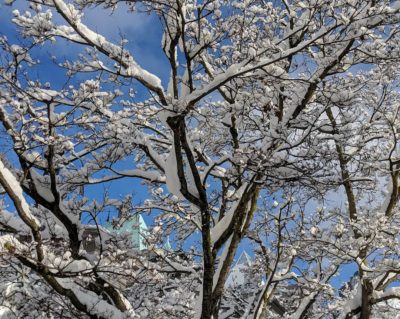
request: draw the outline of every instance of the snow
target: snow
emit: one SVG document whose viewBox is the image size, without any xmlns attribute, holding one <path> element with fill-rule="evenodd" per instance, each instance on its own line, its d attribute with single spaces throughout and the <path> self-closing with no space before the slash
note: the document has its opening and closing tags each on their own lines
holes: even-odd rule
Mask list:
<svg viewBox="0 0 400 319">
<path fill-rule="evenodd" d="M 392 287 L 390 288 L 389 288 L 384 291 L 374 291 L 374 296 L 376 299 L 392 297 L 400 298 L 400 287 Z"/>
<path fill-rule="evenodd" d="M 183 76 L 180 88 L 181 88 L 180 92 L 181 94 L 181 98 L 185 98 L 190 92 L 189 83 L 189 73 L 188 68 L 186 68 Z"/>
<path fill-rule="evenodd" d="M 80 225 L 79 215 L 72 212 L 70 210 L 68 207 L 69 203 L 66 201 L 60 203 L 60 209 L 61 209 L 63 214 L 68 217 L 70 221 L 74 224 L 78 226 Z M 73 207 L 73 204 L 72 205 Z"/>
<path fill-rule="evenodd" d="M 220 157 L 218 161 L 212 161 L 212 160 L 208 158 L 206 159 L 210 162 L 207 168 L 202 172 L 200 172 L 201 179 L 203 183 L 205 183 L 207 178 L 210 174 L 214 176 L 220 177 L 224 177 L 226 173 L 226 169 L 220 165 L 225 162 L 225 161 L 230 160 L 230 156 L 227 155 L 223 155 L 225 156 Z"/>
<path fill-rule="evenodd" d="M 12 193 L 13 197 L 13 202 L 18 201 L 21 208 L 21 211 L 18 212 L 19 214 L 24 216 L 31 224 L 30 226 L 33 226 L 38 229 L 40 228 L 40 222 L 36 217 L 31 214 L 29 206 L 24 197 L 22 188 L 21 187 L 15 176 L 11 173 L 9 169 L 5 167 L 2 160 L 0 158 L 0 182 L 4 188 L 8 188 Z"/>
<path fill-rule="evenodd" d="M 135 177 L 147 180 L 154 182 L 164 183 L 166 180 L 165 176 L 163 176 L 157 171 L 146 171 L 139 169 L 128 169 L 126 170 L 119 170 L 121 171 L 114 170 L 112 171 L 116 174 L 115 175 L 107 176 L 100 178 L 93 178 L 91 177 L 88 179 L 89 183 L 94 184 L 98 184 L 103 182 L 110 181 L 120 176 L 133 177 Z"/>
<path fill-rule="evenodd" d="M 70 279 L 66 278 L 57 278 L 58 283 L 66 289 L 71 289 L 72 291 L 77 297 L 87 308 L 89 312 L 94 315 L 101 315 L 105 318 L 110 319 L 124 319 L 126 318 L 125 314 L 112 305 L 108 303 L 99 296 L 92 292 L 84 289 L 76 284 Z M 135 315 L 131 308 L 131 315 Z"/>
<path fill-rule="evenodd" d="M 163 91 L 161 81 L 162 80 L 155 75 L 140 67 L 128 52 L 120 47 L 107 41 L 105 37 L 91 30 L 81 22 L 80 17 L 72 4 L 67 4 L 62 0 L 53 0 L 58 11 L 61 12 L 64 17 L 80 36 L 100 50 L 104 50 L 109 57 L 119 62 L 124 68 L 125 73 L 127 76 L 131 76 L 142 82 L 146 86 L 162 91 Z"/>
<path fill-rule="evenodd" d="M 70 272 L 83 273 L 86 271 L 92 271 L 93 267 L 90 262 L 89 262 L 85 260 L 76 260 L 68 261 L 68 260 L 64 263 L 67 265 L 59 265 L 59 268 L 63 268 L 61 269 L 65 272 Z"/>
<path fill-rule="evenodd" d="M 0 319 L 7 319 L 12 318 L 13 314 L 11 310 L 7 307 L 4 306 L 0 306 Z M 10 1 L 12 2 L 15 0 Z M 9 1 L 11 0 L 7 0 Z"/>
<path fill-rule="evenodd" d="M 291 315 L 291 319 L 297 319 L 301 318 L 301 316 L 304 310 L 307 309 L 308 305 L 317 294 L 317 292 L 312 292 L 307 296 L 303 297 L 299 306 L 298 306 L 296 311 L 292 314 Z"/>
<path fill-rule="evenodd" d="M 174 81 L 172 71 L 170 72 L 170 76 L 167 89 L 167 94 L 169 98 L 175 97 L 174 96 Z"/>
<path fill-rule="evenodd" d="M 338 318 L 339 319 L 343 319 L 347 318 L 347 314 L 353 310 L 358 308 L 361 304 L 361 294 L 362 294 L 361 290 L 361 286 L 362 285 L 358 284 L 356 289 L 352 297 L 350 297 L 347 301 L 342 307 L 342 311 Z"/>
<path fill-rule="evenodd" d="M 219 264 L 213 279 L 214 289 L 233 239 L 228 231 L 248 186 L 260 185 L 261 192 L 300 192 L 304 195 L 283 208 L 279 226 L 276 217 L 281 203 L 269 199 L 256 201 L 266 206 L 256 210 L 248 235 L 264 242 L 274 273 L 263 288 L 261 282 L 250 283 L 255 303 L 260 290 L 269 298 L 275 297 L 269 284 L 284 281 L 301 289 L 304 294 L 288 316 L 295 319 L 305 309 L 313 296 L 319 294 L 310 311 L 317 313 L 327 304 L 337 311 L 349 311 L 360 305 L 359 287 L 350 298 L 338 296 L 338 290 L 314 276 L 318 269 L 317 253 L 323 260 L 321 270 L 325 275 L 327 268 L 358 262 L 371 278 L 385 275 L 386 269 L 397 269 L 398 213 L 380 222 L 381 211 L 387 209 L 393 185 L 382 177 L 388 175 L 388 142 L 393 149 L 392 160 L 397 162 L 398 152 L 391 138 L 396 137 L 398 89 L 389 93 L 378 109 L 371 91 L 378 97 L 383 85 L 391 85 L 389 77 L 398 78 L 397 64 L 392 74 L 372 61 L 376 75 L 359 70 L 363 76 L 352 76 L 348 71 L 369 44 L 372 53 L 385 58 L 384 65 L 389 68 L 392 62 L 386 50 L 390 46 L 397 47 L 392 10 L 400 10 L 400 1 L 389 3 L 387 8 L 369 8 L 350 0 L 332 9 L 328 1 L 313 9 L 316 1 L 284 3 L 288 9 L 269 3 L 262 7 L 253 1 L 210 2 L 204 10 L 215 10 L 216 19 L 210 14 L 197 21 L 198 5 L 189 1 L 181 17 L 175 4 L 167 10 L 164 21 L 171 30 L 164 29 L 162 45 L 168 48 L 182 23 L 188 23 L 174 53 L 188 47 L 196 89 L 190 93 L 184 53 L 179 55 L 179 99 L 174 99 L 171 79 L 168 87 L 165 105 L 159 105 L 163 90 L 159 77 L 141 68 L 125 44 L 115 45 L 82 23 L 83 10 L 78 7 L 92 1 L 55 0 L 42 3 L 44 11 L 32 9 L 21 16 L 18 11 L 14 21 L 27 43 L 61 36 L 89 48 L 76 62 L 66 65 L 73 71 L 71 80 L 85 82 L 77 89 L 71 87 L 58 91 L 42 89 L 27 62 L 15 81 L 3 69 L 0 116 L 16 150 L 23 148 L 22 158 L 30 159 L 32 182 L 38 193 L 49 203 L 55 202 L 47 177 L 38 164 L 46 168 L 44 148 L 50 143 L 68 152 L 56 154 L 57 165 L 64 165 L 57 173 L 58 188 L 64 201 L 58 211 L 80 226 L 79 211 L 92 212 L 101 222 L 108 211 L 153 211 L 150 218 L 157 214 L 153 237 L 170 235 L 183 240 L 176 246 L 186 252 L 186 244 L 196 241 L 190 253 L 197 262 L 202 258 L 201 244 L 197 242 L 202 227 L 200 210 L 184 198 L 178 175 L 176 151 L 167 118 L 183 114 L 189 126 L 187 137 L 191 151 L 204 153 L 205 161 L 198 159 L 196 164 L 206 191 L 213 224 L 210 234 L 212 244 L 218 247 Z M 50 230 L 68 241 L 68 234 L 52 213 L 39 205 L 29 205 L 12 170 L 0 167 L 3 184 L 8 183 L 16 198 L 22 201 L 22 213 L 38 220 L 47 227 L 40 228 L 46 253 L 45 262 L 52 271 L 77 272 L 86 277 L 58 279 L 62 286 L 70 287 L 95 314 L 106 313 L 107 318 L 119 318 L 123 315 L 109 302 L 81 288 L 93 280 L 88 274 L 93 265 L 100 265 L 101 275 L 107 276 L 107 287 L 114 284 L 114 272 L 133 260 L 124 257 L 132 253 L 110 234 L 101 237 L 106 245 L 103 257 L 98 253 L 86 258 L 92 262 L 71 259 L 71 252 L 50 253 L 55 245 L 47 236 Z M 166 298 L 146 298 L 150 284 L 140 288 L 134 297 L 142 317 L 151 317 L 152 312 L 183 309 L 191 319 L 201 313 L 201 270 L 175 261 L 172 252 L 161 254 L 154 250 L 163 262 L 162 267 L 134 255 L 143 264 L 137 273 L 127 266 L 127 275 L 135 276 L 144 269 L 154 271 L 158 289 L 164 275 L 179 270 L 195 277 L 188 292 L 182 284 L 186 274 L 174 277 Z M 349 162 L 350 182 L 355 184 L 357 205 L 360 209 L 357 222 L 351 221 L 349 226 L 358 227 L 367 235 L 357 239 L 348 227 L 349 223 L 338 171 L 334 142 L 342 144 Z M 46 106 L 38 100 L 64 110 L 69 118 L 56 129 L 67 136 L 55 141 L 47 135 Z M 157 95 L 148 99 L 140 94 L 129 94 L 130 101 L 119 101 L 114 94 L 100 91 L 100 86 L 121 88 L 121 96 L 134 89 L 129 83 L 134 77 Z M 328 190 L 341 199 L 321 211 L 303 208 L 304 201 L 318 192 L 324 202 Z M 29 231 L 28 225 L 14 212 L 2 211 L 0 221 L 23 232 Z M 325 115 L 327 99 L 337 105 L 340 128 L 336 135 Z M 241 284 L 245 279 L 242 269 L 249 259 L 242 256 L 226 281 Z M 198 196 L 193 173 L 183 153 L 185 162 L 182 168 L 190 194 Z M 23 48 L 14 44 L 4 51 L 17 62 L 28 61 Z M 263 251 L 256 251 L 257 260 L 250 268 L 265 279 Z M 338 59 L 354 36 L 357 49 L 346 56 L 343 70 Z M 235 118 L 241 148 L 233 150 L 230 129 Z M 361 245 L 370 245 L 373 263 L 367 264 L 359 255 Z M 200 295 L 200 304 L 175 305 L 192 293 Z M 329 65 L 335 65 L 341 73 L 336 76 L 325 76 Z M 54 17 L 54 3 L 68 25 L 57 26 L 60 16 Z M 314 83 L 318 88 L 309 101 L 304 100 L 305 94 Z M 399 291 L 374 291 L 374 298 L 386 297 Z M 325 27 L 320 27 L 320 10 L 330 16 Z M 231 30 L 235 35 L 241 21 L 246 24 L 242 35 L 231 38 Z M 280 96 L 284 97 L 282 118 L 276 113 Z M 281 242 L 275 247 L 277 227 L 283 225 Z M 10 237 L 1 237 L 0 242 L 17 246 L 18 242 Z M 303 34 L 306 40 L 291 48 L 289 39 L 299 39 Z M 16 247 L 31 251 L 35 263 L 34 244 Z M 370 29 L 371 22 L 381 24 L 381 30 Z M 348 141 L 347 134 L 359 135 L 357 141 Z M 104 195 L 119 198 L 94 202 Z M 225 205 L 225 216 L 218 216 L 223 201 Z M 15 62 L 7 57 L 8 69 L 12 70 Z M 61 118 L 50 113 L 51 122 L 57 122 Z M 232 301 L 230 312 L 242 305 Z M 96 72 L 84 75 L 92 80 L 82 80 L 81 72 Z M 293 118 L 300 106 L 304 108 L 297 119 Z M 159 301 L 162 306 L 171 302 L 170 308 L 153 306 Z M 128 282 L 124 273 L 116 282 Z M 123 184 L 117 184 L 122 177 L 128 177 Z M 79 235 L 89 226 L 79 227 Z M 226 38 L 219 42 L 219 31 Z M 371 148 L 367 139 L 376 140 Z M 224 291 L 221 301 L 230 296 Z M 236 190 L 245 180 L 249 183 Z M 1 36 L 0 45 L 7 47 Z M 232 61 L 226 52 L 233 52 Z M 112 0 L 105 5 L 118 3 Z M 144 181 L 140 187 L 137 179 Z M 292 16 L 294 23 L 287 23 Z"/>
<path fill-rule="evenodd" d="M 3 255 L 5 250 L 6 251 L 10 249 L 10 247 L 11 247 L 15 248 L 16 252 L 25 253 L 25 252 L 27 249 L 27 247 L 17 239 L 14 235 L 11 235 L 7 234 L 9 235 L 4 235 L 0 236 L 0 251 Z"/>
<path fill-rule="evenodd" d="M 310 228 L 310 231 L 311 235 L 316 236 L 318 235 L 319 231 L 318 227 L 313 226 L 313 227 Z"/>
<path fill-rule="evenodd" d="M 127 170 L 119 171 L 118 173 L 123 175 L 130 176 L 136 176 L 140 177 L 144 179 L 147 179 L 153 182 L 165 182 L 165 176 L 161 176 L 159 172 L 157 171 L 145 171 L 138 169 L 135 169 L 131 170 Z"/>
<path fill-rule="evenodd" d="M 396 1 L 392 3 L 391 3 L 390 7 L 393 9 L 391 10 L 398 11 L 400 10 L 400 1 Z"/>
<path fill-rule="evenodd" d="M 226 229 L 230 228 L 229 227 L 235 212 L 240 202 L 240 200 L 248 185 L 247 183 L 243 183 L 243 184 L 235 193 L 235 195 L 238 199 L 234 201 L 234 202 L 226 214 L 211 230 L 211 240 L 212 244 L 215 244 L 222 235 Z"/>
<path fill-rule="evenodd" d="M 32 179 L 32 180 L 39 195 L 43 198 L 48 202 L 51 203 L 55 200 L 50 188 L 49 182 L 44 182 L 43 177 L 38 174 L 34 169 L 31 169 L 30 172 Z"/>
<path fill-rule="evenodd" d="M 226 242 L 224 246 L 223 251 L 219 258 L 218 266 L 215 272 L 213 279 L 213 291 L 216 287 L 216 285 L 217 285 L 220 278 L 220 275 L 222 268 L 223 267 L 229 251 L 230 250 L 230 246 L 233 236 L 234 235 L 230 235 L 229 239 Z"/>
<path fill-rule="evenodd" d="M 193 267 L 186 267 L 184 266 L 180 263 L 175 262 L 170 259 L 166 257 L 165 256 L 165 261 L 170 265 L 172 269 L 177 271 L 184 272 L 192 272 L 193 274 L 194 270 Z"/>
<path fill-rule="evenodd" d="M 239 75 L 245 74 L 254 70 L 270 66 L 275 63 L 284 59 L 305 48 L 330 31 L 336 27 L 332 27 L 329 28 L 325 27 L 321 27 L 319 31 L 314 34 L 309 40 L 302 42 L 295 47 L 279 53 L 275 54 L 270 58 L 262 59 L 254 65 L 249 65 L 245 66 L 247 61 L 232 65 L 227 68 L 224 73 L 218 75 L 209 83 L 200 89 L 196 90 L 190 94 L 186 96 L 185 100 L 186 104 L 190 104 L 190 102 L 196 101 L 208 94 L 212 92 L 228 81 L 232 78 Z M 288 112 L 287 119 L 289 119 L 294 111 L 294 106 L 291 111 Z M 277 69 L 272 68 L 273 72 L 275 73 Z"/>
<path fill-rule="evenodd" d="M 246 283 L 244 271 L 250 267 L 251 267 L 251 263 L 250 259 L 248 255 L 244 250 L 236 262 L 236 264 L 232 268 L 226 281 L 225 286 L 238 287 Z"/>
<path fill-rule="evenodd" d="M 160 167 L 160 169 L 165 171 L 165 166 L 166 164 L 164 160 L 154 148 L 152 142 L 151 144 L 151 139 L 147 136 L 140 132 L 136 132 L 137 134 L 135 143 L 142 145 L 146 148 L 149 154 L 150 159 L 152 160 L 157 167 Z"/>
<path fill-rule="evenodd" d="M 3 210 L 1 210 L 0 218 L 0 222 L 13 228 L 19 231 L 28 233 L 30 232 L 30 228 L 23 222 L 19 216 L 14 213 L 11 213 L 7 211 Z"/>
<path fill-rule="evenodd" d="M 222 85 L 228 81 L 233 77 L 239 73 L 239 71 L 242 67 L 241 63 L 236 65 L 235 64 L 231 66 L 223 73 L 215 76 L 213 80 L 208 84 L 201 88 L 196 90 L 184 98 L 185 103 L 183 103 L 183 105 L 188 104 L 193 101 L 196 101 L 215 90 Z"/>
<path fill-rule="evenodd" d="M 30 96 L 39 101 L 48 102 L 49 102 L 53 101 L 55 97 L 59 96 L 59 92 L 57 91 L 45 89 L 38 88 L 34 88 L 28 91 L 28 92 Z"/>
<path fill-rule="evenodd" d="M 385 197 L 381 207 L 381 213 L 385 214 L 386 213 L 388 208 L 389 208 L 389 204 L 390 204 L 393 191 L 393 183 L 392 178 L 393 177 L 389 176 L 387 185 L 386 194 L 387 194 Z"/>
<path fill-rule="evenodd" d="M 177 167 L 175 148 L 174 144 L 172 144 L 169 154 L 166 160 L 165 171 L 167 188 L 170 193 L 176 196 L 180 199 L 184 199 L 184 197 L 180 191 L 181 187 L 180 181 L 178 176 Z"/>
</svg>

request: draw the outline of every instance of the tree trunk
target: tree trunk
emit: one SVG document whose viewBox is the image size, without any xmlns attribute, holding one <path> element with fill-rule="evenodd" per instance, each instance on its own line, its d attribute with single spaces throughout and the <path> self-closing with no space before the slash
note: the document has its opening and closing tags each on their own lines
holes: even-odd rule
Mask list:
<svg viewBox="0 0 400 319">
<path fill-rule="evenodd" d="M 364 279 L 362 283 L 362 293 L 361 310 L 360 319 L 370 319 L 371 317 L 372 308 L 371 297 L 373 290 L 372 282 L 368 279 Z"/>
</svg>

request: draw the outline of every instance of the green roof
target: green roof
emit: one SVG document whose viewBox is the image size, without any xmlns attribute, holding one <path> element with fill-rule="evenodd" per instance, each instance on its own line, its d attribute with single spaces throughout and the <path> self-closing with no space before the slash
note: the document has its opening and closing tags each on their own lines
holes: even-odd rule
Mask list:
<svg viewBox="0 0 400 319">
<path fill-rule="evenodd" d="M 138 249 L 141 250 L 147 249 L 147 244 L 145 238 L 148 232 L 148 228 L 143 218 L 140 214 L 135 214 L 128 220 L 124 221 L 120 227 L 114 227 L 111 222 L 107 222 L 104 226 L 107 230 L 114 232 L 118 234 L 130 233 L 133 246 Z"/>
</svg>

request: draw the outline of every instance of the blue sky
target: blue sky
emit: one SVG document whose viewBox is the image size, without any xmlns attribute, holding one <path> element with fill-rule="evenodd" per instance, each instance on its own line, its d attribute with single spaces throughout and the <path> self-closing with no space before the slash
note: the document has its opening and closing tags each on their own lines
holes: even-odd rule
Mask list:
<svg viewBox="0 0 400 319">
<path fill-rule="evenodd" d="M 84 11 L 85 13 L 82 19 L 91 29 L 103 35 L 108 39 L 118 44 L 122 35 L 129 41 L 127 46 L 131 51 L 136 60 L 141 66 L 158 75 L 162 80 L 166 87 L 169 75 L 168 61 L 162 53 L 161 47 L 162 31 L 159 19 L 154 15 L 141 14 L 128 12 L 126 5 L 120 4 L 118 9 L 114 12 L 100 8 L 94 8 Z M 22 40 L 16 38 L 15 24 L 10 21 L 13 17 L 12 11 L 18 9 L 21 13 L 25 11 L 27 7 L 25 1 L 17 0 L 11 7 L 0 3 L 0 32 L 18 43 Z M 53 55 L 57 55 L 59 58 L 75 56 L 77 53 L 82 52 L 84 47 L 69 43 L 59 38 L 55 43 L 49 43 L 42 48 L 40 54 L 43 62 Z M 47 78 L 57 81 L 57 76 L 49 72 L 40 75 Z M 61 24 L 63 20 L 54 12 L 54 21 Z"/>
<path fill-rule="evenodd" d="M 83 20 L 89 27 L 116 43 L 120 41 L 122 35 L 129 40 L 128 47 L 139 64 L 162 79 L 165 88 L 169 77 L 169 69 L 167 60 L 162 52 L 161 45 L 162 31 L 160 22 L 157 17 L 153 15 L 139 14 L 127 12 L 126 5 L 121 5 L 112 15 L 110 10 L 104 10 L 99 8 L 86 11 Z M 58 56 L 58 61 L 62 61 L 64 57 L 76 57 L 77 53 L 83 51 L 83 47 L 68 43 L 62 40 L 56 42 L 37 49 L 37 56 L 43 62 L 36 71 L 37 76 L 44 82 L 48 81 L 57 88 L 63 85 L 64 76 L 58 67 L 54 65 L 50 58 L 53 54 Z M 143 201 L 148 195 L 143 185 L 136 179 L 124 179 L 99 186 L 92 186 L 87 188 L 87 195 L 91 198 L 99 198 L 106 188 L 111 197 L 119 197 L 133 191 L 135 203 Z M 22 11 L 26 7 L 25 1 L 17 0 L 12 7 L 1 5 L 0 10 L 0 34 L 5 35 L 13 42 L 20 43 L 24 41 L 16 37 L 15 25 L 11 23 L 12 11 L 16 9 Z M 343 267 L 342 275 L 335 277 L 332 281 L 336 287 L 341 286 L 342 282 L 353 274 L 355 269 L 354 265 L 348 265 Z M 249 243 L 245 242 L 239 247 L 237 257 L 245 249 L 249 251 Z M 145 91 L 138 85 L 135 85 L 140 97 L 146 95 Z M 147 216 L 143 216 L 147 223 L 151 225 L 154 214 Z M 129 162 L 122 165 L 129 165 Z M 189 242 L 188 246 L 194 243 Z M 61 20 L 56 19 L 59 23 Z"/>
<path fill-rule="evenodd" d="M 161 24 L 157 16 L 148 14 L 128 12 L 126 4 L 121 4 L 116 11 L 106 10 L 99 8 L 93 8 L 86 10 L 82 20 L 93 30 L 104 36 L 109 40 L 118 44 L 123 37 L 129 41 L 127 46 L 137 62 L 144 68 L 160 77 L 165 88 L 167 87 L 169 76 L 169 63 L 162 51 L 161 43 L 162 35 Z M 38 78 L 42 83 L 50 82 L 52 89 L 59 89 L 65 85 L 65 71 L 57 66 L 52 60 L 52 56 L 56 56 L 56 62 L 62 62 L 66 59 L 74 60 L 79 54 L 84 52 L 84 46 L 70 43 L 62 39 L 58 39 L 54 42 L 48 42 L 44 45 L 33 50 L 31 54 L 34 59 L 40 59 L 40 64 L 31 68 L 29 72 L 32 78 Z M 139 179 L 126 178 L 110 182 L 99 185 L 85 186 L 85 194 L 88 198 L 101 200 L 105 192 L 112 198 L 121 198 L 130 193 L 133 193 L 133 203 L 139 204 L 149 197 L 146 188 Z M 18 9 L 21 13 L 28 9 L 25 1 L 17 0 L 12 6 L 0 5 L 0 35 L 5 35 L 11 42 L 21 46 L 28 41 L 20 37 L 16 31 L 16 26 L 12 21 L 13 16 L 12 11 Z M 140 84 L 133 82 L 133 86 L 137 93 L 137 100 L 147 96 L 147 92 Z M 118 165 L 118 169 L 134 169 L 134 162 L 131 157 Z M 152 224 L 153 218 L 157 213 L 156 211 L 149 215 L 142 215 L 148 225 Z M 91 74 L 85 74 L 76 76 L 75 82 L 94 76 Z M 54 22 L 65 24 L 53 9 Z M 99 221 L 104 222 L 108 216 L 107 212 L 100 216 Z M 8 155 L 12 160 L 16 159 L 9 146 Z M 89 222 L 90 218 L 85 215 L 83 222 Z M 186 247 L 190 247 L 194 242 L 190 241 Z M 12 211 L 12 204 L 8 203 Z M 111 211 L 110 217 L 114 216 Z"/>
<path fill-rule="evenodd" d="M 128 45 L 137 61 L 144 67 L 157 74 L 164 82 L 168 81 L 169 74 L 167 61 L 161 50 L 161 38 L 162 34 L 159 21 L 156 17 L 143 14 L 128 13 L 125 7 L 121 6 L 120 10 L 111 15 L 109 10 L 106 11 L 98 8 L 86 11 L 84 21 L 93 29 L 104 35 L 108 38 L 118 43 L 123 33 L 130 41 Z M 42 83 L 49 81 L 54 88 L 60 87 L 64 84 L 65 78 L 65 72 L 52 62 L 51 56 L 57 56 L 56 62 L 63 62 L 65 58 L 74 59 L 79 53 L 83 53 L 85 46 L 72 44 L 60 39 L 53 43 L 49 42 L 33 51 L 32 56 L 39 59 L 41 63 L 37 67 L 33 67 L 29 75 L 33 78 L 37 77 Z M 12 7 L 0 3 L 0 35 L 5 35 L 9 39 L 11 43 L 22 45 L 28 41 L 17 36 L 16 27 L 11 21 L 13 17 L 12 11 L 17 9 L 23 12 L 26 7 L 25 1 L 17 0 Z M 134 82 L 134 86 L 140 95 L 145 95 L 146 91 L 142 89 L 140 85 Z M 93 76 L 89 74 L 81 76 L 84 78 Z M 56 18 L 55 21 L 62 21 Z"/>
<path fill-rule="evenodd" d="M 129 41 L 127 45 L 135 59 L 141 66 L 160 77 L 165 88 L 167 87 L 169 76 L 169 63 L 162 51 L 161 43 L 162 35 L 161 25 L 158 16 L 128 12 L 126 5 L 121 4 L 115 12 L 98 8 L 86 10 L 82 20 L 93 30 L 103 35 L 115 43 L 120 43 L 121 35 Z M 49 81 L 54 89 L 64 86 L 65 81 L 65 73 L 52 61 L 51 56 L 57 56 L 57 62 L 61 62 L 66 58 L 73 60 L 78 54 L 84 50 L 83 46 L 72 44 L 58 38 L 54 43 L 49 42 L 32 52 L 32 57 L 40 59 L 41 63 L 31 71 L 31 75 L 38 77 L 42 83 Z M 129 193 L 133 193 L 133 202 L 137 204 L 144 201 L 148 196 L 145 186 L 141 185 L 138 179 L 127 178 L 100 185 L 89 186 L 85 188 L 85 195 L 93 199 L 100 199 L 105 191 L 113 198 L 120 198 Z M 0 35 L 6 35 L 9 40 L 22 46 L 26 40 L 18 37 L 15 24 L 11 21 L 13 17 L 12 11 L 18 9 L 22 14 L 27 8 L 25 1 L 18 0 L 11 6 L 1 5 L 0 10 Z M 145 96 L 147 92 L 138 84 L 133 84 L 138 93 L 138 98 Z M 199 240 L 201 236 L 195 235 L 184 247 L 189 248 Z M 121 169 L 133 168 L 130 160 L 120 163 Z M 150 226 L 157 211 L 148 216 L 142 215 Z M 248 240 L 238 248 L 238 256 L 249 245 Z M 54 11 L 54 22 L 63 23 Z M 99 220 L 103 223 L 109 214 L 104 213 Z M 77 78 L 81 80 L 92 76 L 88 74 Z M 83 222 L 87 222 L 90 218 L 84 218 Z"/>
</svg>

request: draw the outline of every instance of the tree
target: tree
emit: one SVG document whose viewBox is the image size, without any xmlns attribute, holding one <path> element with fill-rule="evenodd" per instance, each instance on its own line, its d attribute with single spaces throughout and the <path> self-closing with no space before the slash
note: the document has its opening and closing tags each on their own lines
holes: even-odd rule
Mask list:
<svg viewBox="0 0 400 319">
<path fill-rule="evenodd" d="M 271 299 L 291 300 L 285 311 L 290 318 L 351 317 L 371 318 L 374 310 L 389 307 L 384 301 L 400 297 L 398 289 L 390 286 L 398 277 L 398 167 L 399 163 L 397 85 L 399 1 L 350 0 L 322 1 L 197 1 L 183 0 L 123 1 L 82 0 L 68 3 L 63 0 L 34 0 L 27 12 L 13 11 L 13 20 L 21 37 L 19 45 L 3 36 L 0 40 L 3 55 L 0 68 L 0 119 L 13 149 L 0 161 L 0 183 L 11 212 L 1 209 L 2 252 L 5 268 L 15 276 L 22 276 L 18 269 L 28 269 L 29 287 L 17 290 L 35 298 L 52 295 L 48 302 L 37 306 L 56 317 L 85 316 L 93 318 L 153 317 L 222 318 L 230 316 L 222 311 L 224 303 L 233 303 L 249 318 L 269 317 Z M 85 10 L 99 9 L 118 12 L 119 5 L 137 17 L 145 13 L 158 17 L 163 31 L 161 46 L 170 70 L 168 85 L 136 61 L 126 37 L 117 44 L 97 33 L 83 22 Z M 157 214 L 151 235 L 146 236 L 152 251 L 140 256 L 114 233 L 103 233 L 101 223 L 110 210 L 122 219 L 143 211 Z M 239 245 L 249 239 L 255 248 L 254 284 L 238 298 L 225 285 Z M 59 67 L 58 83 L 44 83 L 35 72 L 49 65 L 35 58 L 39 49 L 57 41 L 69 42 L 82 54 L 52 58 Z M 141 188 L 146 190 L 146 199 L 140 204 L 128 192 L 121 198 L 90 193 L 94 185 L 113 185 L 120 180 L 142 181 Z M 82 234 L 88 221 L 98 228 L 100 250 L 94 258 L 82 250 Z M 357 265 L 357 274 L 347 286 L 335 287 L 332 279 L 347 264 Z M 183 283 L 172 293 L 189 298 L 179 309 L 167 306 L 176 301 L 165 288 L 170 281 Z M 168 233 L 175 238 L 176 251 L 168 253 L 157 245 Z M 14 313 L 25 311 L 20 302 L 7 296 L 3 300 Z M 134 302 L 144 290 L 149 297 L 145 305 Z M 65 303 L 72 311 L 67 315 L 56 306 Z M 187 250 L 186 243 L 199 239 L 199 244 Z M 32 236 L 31 244 L 21 239 L 23 234 Z M 194 271 L 201 259 L 201 275 Z M 319 201 L 327 207 L 316 210 Z M 40 281 L 40 290 L 30 283 Z"/>
</svg>

